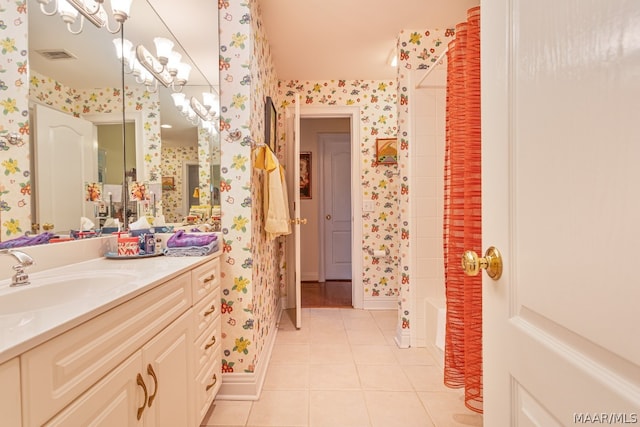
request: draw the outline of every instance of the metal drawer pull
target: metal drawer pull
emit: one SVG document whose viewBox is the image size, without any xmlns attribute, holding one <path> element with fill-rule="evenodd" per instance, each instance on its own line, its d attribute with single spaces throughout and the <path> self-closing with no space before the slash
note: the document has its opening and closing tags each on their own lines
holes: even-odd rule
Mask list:
<svg viewBox="0 0 640 427">
<path fill-rule="evenodd" d="M 211 305 L 210 309 L 205 312 L 204 315 L 205 316 L 207 316 L 215 312 L 215 304 L 214 304 L 212 305 Z"/>
<path fill-rule="evenodd" d="M 217 377 L 215 373 L 212 378 L 213 382 L 210 384 L 206 386 L 206 391 L 208 391 L 213 387 L 214 387 L 217 382 Z"/>
<path fill-rule="evenodd" d="M 206 345 L 205 348 L 206 349 L 208 349 L 214 345 L 215 345 L 216 341 L 216 339 L 215 334 L 213 337 L 212 335 L 212 339 L 211 342 Z"/>
<path fill-rule="evenodd" d="M 145 384 L 143 378 L 139 372 L 137 375 L 137 384 L 142 387 L 142 388 L 144 392 L 144 401 L 142 406 L 137 409 L 137 420 L 140 420 L 146 406 L 148 395 L 147 389 Z"/>
<path fill-rule="evenodd" d="M 207 283 L 213 281 L 215 278 L 215 274 L 212 273 L 211 275 L 204 279 L 204 283 Z"/>
<path fill-rule="evenodd" d="M 148 407 L 151 407 L 154 400 L 157 394 L 158 390 L 158 380 L 153 368 L 151 364 L 148 364 L 147 371 L 148 374 L 154 379 L 155 387 L 154 393 L 149 397 L 148 402 Z"/>
</svg>

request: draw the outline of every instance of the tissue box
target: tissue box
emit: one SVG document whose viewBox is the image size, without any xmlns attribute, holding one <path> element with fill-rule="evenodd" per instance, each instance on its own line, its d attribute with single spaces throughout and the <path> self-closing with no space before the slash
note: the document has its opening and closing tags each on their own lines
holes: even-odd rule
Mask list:
<svg viewBox="0 0 640 427">
<path fill-rule="evenodd" d="M 117 243 L 117 250 L 118 256 L 134 256 L 139 255 L 139 237 L 119 237 Z"/>
</svg>

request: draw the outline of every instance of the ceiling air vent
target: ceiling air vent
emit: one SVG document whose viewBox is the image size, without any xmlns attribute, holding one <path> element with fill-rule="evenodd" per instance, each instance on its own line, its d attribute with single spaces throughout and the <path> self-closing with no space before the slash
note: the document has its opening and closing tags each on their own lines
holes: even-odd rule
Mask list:
<svg viewBox="0 0 640 427">
<path fill-rule="evenodd" d="M 49 60 L 56 60 L 73 59 L 77 58 L 72 54 L 63 49 L 53 49 L 51 50 L 38 50 L 37 52 L 44 57 Z"/>
</svg>

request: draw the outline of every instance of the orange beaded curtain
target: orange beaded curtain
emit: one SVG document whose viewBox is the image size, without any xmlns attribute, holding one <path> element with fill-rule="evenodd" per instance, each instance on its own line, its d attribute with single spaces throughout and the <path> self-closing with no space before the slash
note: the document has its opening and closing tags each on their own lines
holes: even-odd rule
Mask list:
<svg viewBox="0 0 640 427">
<path fill-rule="evenodd" d="M 461 255 L 468 249 L 480 252 L 482 246 L 481 235 L 481 153 L 480 80 L 480 6 L 468 10 L 467 21 L 456 26 L 456 38 L 449 43 L 447 55 L 446 140 L 445 168 L 444 247 L 446 297 L 445 371 L 443 380 L 448 387 L 465 388 L 465 405 L 476 412 L 482 412 L 482 299 L 481 276 L 468 277 L 461 269 Z"/>
</svg>

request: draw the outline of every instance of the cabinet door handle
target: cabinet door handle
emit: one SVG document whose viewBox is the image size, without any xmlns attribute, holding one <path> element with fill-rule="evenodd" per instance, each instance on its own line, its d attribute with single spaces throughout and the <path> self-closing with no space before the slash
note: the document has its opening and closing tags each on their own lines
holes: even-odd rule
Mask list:
<svg viewBox="0 0 640 427">
<path fill-rule="evenodd" d="M 211 305 L 210 309 L 205 312 L 204 315 L 205 316 L 207 316 L 215 312 L 215 304 L 214 304 L 212 305 Z"/>
<path fill-rule="evenodd" d="M 206 345 L 205 348 L 206 349 L 210 348 L 211 347 L 216 344 L 216 339 L 215 335 L 213 336 L 212 337 L 211 342 Z"/>
<path fill-rule="evenodd" d="M 148 407 L 151 407 L 154 400 L 157 394 L 158 390 L 158 380 L 153 368 L 151 364 L 148 364 L 147 371 L 147 372 L 154 380 L 154 385 L 155 387 L 154 392 L 150 397 L 149 395 L 148 403 Z"/>
<path fill-rule="evenodd" d="M 212 273 L 211 275 L 204 279 L 204 283 L 208 283 L 214 280 L 215 279 L 215 275 Z"/>
<path fill-rule="evenodd" d="M 213 382 L 210 384 L 206 386 L 206 391 L 209 391 L 217 382 L 217 377 L 215 373 L 212 378 Z"/>
<path fill-rule="evenodd" d="M 147 389 L 142 376 L 139 372 L 137 375 L 137 384 L 143 389 L 144 393 L 144 401 L 142 406 L 137 409 L 137 420 L 140 420 L 145 409 L 147 401 L 148 395 Z"/>
</svg>

